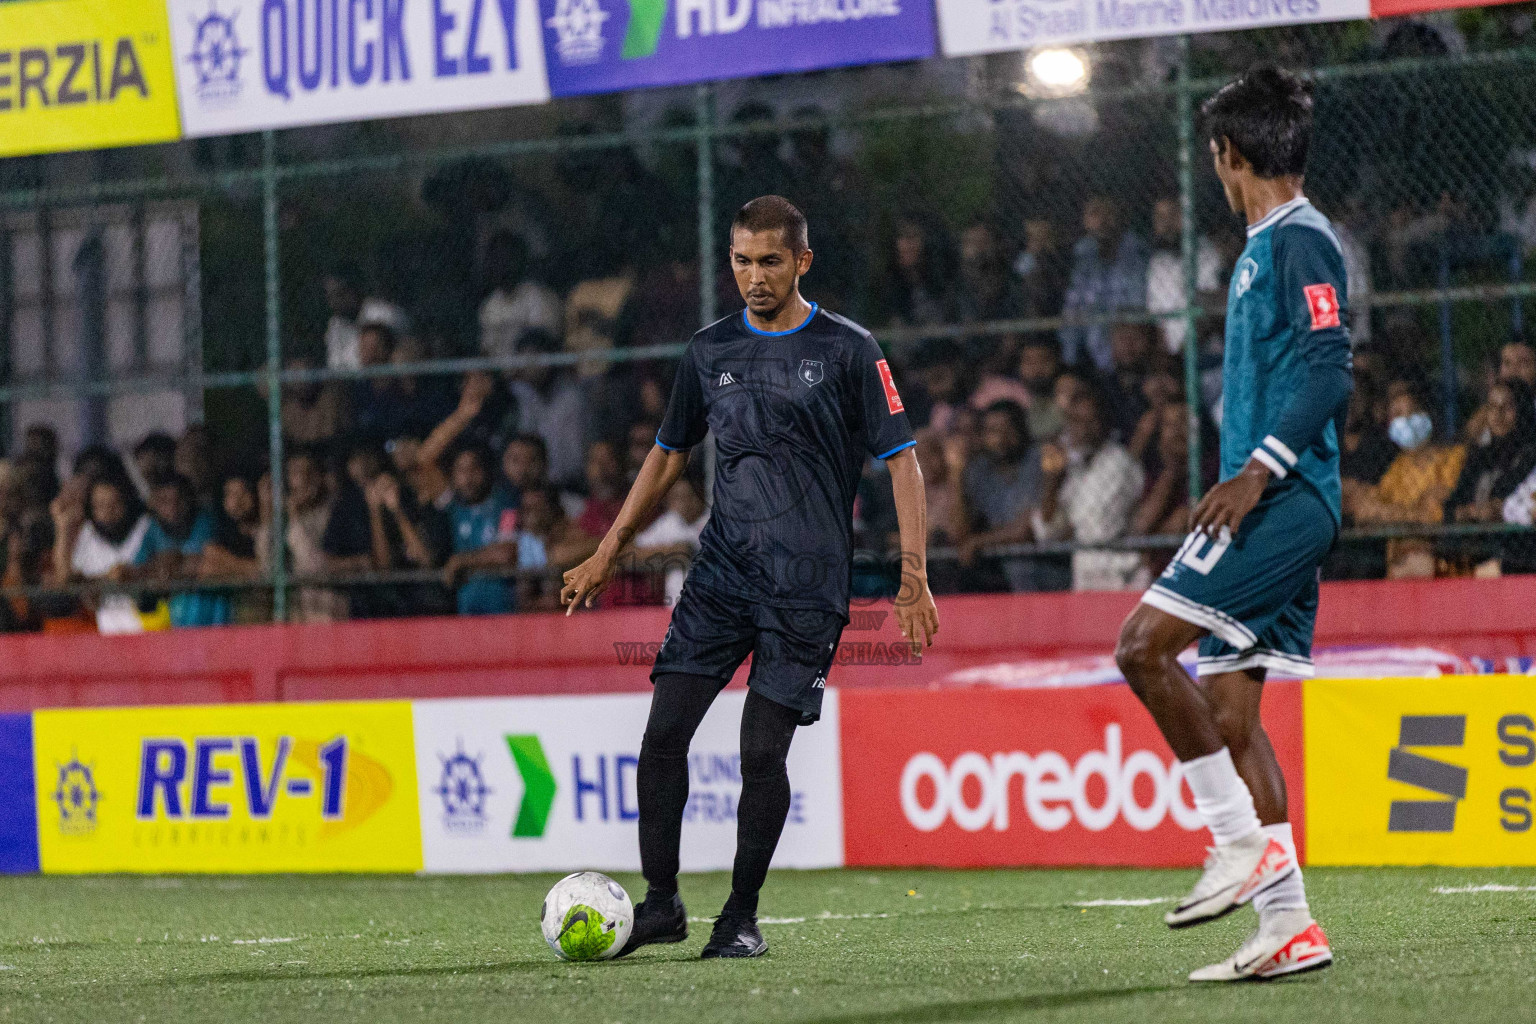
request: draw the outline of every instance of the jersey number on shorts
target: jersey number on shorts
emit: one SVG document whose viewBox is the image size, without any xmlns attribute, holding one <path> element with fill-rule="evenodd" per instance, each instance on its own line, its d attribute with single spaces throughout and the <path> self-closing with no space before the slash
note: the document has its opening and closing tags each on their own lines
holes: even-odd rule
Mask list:
<svg viewBox="0 0 1536 1024">
<path fill-rule="evenodd" d="M 1171 577 L 1175 565 L 1182 564 L 1203 576 L 1208 575 L 1231 545 L 1230 535 L 1214 538 L 1201 531 L 1189 535 L 1164 574 Z M 1202 554 L 1199 549 L 1206 541 L 1210 541 L 1210 547 Z"/>
</svg>

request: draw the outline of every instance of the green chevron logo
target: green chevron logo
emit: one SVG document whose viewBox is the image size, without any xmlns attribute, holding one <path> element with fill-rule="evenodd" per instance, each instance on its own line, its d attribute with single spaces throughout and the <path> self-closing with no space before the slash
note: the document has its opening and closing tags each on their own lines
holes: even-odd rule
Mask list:
<svg viewBox="0 0 1536 1024">
<path fill-rule="evenodd" d="M 544 833 L 557 788 L 555 776 L 551 770 L 537 735 L 509 735 L 505 737 L 512 757 L 524 784 L 524 791 L 517 817 L 511 831 L 512 838 L 540 838 Z"/>
<path fill-rule="evenodd" d="M 623 60 L 650 57 L 655 54 L 659 44 L 659 39 L 668 6 L 669 0 L 627 0 L 630 15 L 620 55 Z"/>
</svg>

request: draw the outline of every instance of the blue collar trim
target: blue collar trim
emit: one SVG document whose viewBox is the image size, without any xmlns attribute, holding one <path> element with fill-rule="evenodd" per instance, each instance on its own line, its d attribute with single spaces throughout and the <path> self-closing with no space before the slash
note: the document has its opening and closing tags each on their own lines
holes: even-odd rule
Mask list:
<svg viewBox="0 0 1536 1024">
<path fill-rule="evenodd" d="M 741 313 L 744 326 L 751 332 L 758 335 L 768 337 L 778 337 L 793 334 L 805 328 L 815 318 L 819 311 L 819 303 L 811 302 L 811 311 L 802 324 L 792 329 L 781 331 L 767 331 L 756 328 L 751 323 L 746 309 Z"/>
</svg>

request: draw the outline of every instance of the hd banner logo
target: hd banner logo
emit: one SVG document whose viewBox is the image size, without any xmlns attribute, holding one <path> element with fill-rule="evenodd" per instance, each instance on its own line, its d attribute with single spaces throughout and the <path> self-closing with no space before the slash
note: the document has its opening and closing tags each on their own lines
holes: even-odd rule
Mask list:
<svg viewBox="0 0 1536 1024">
<path fill-rule="evenodd" d="M 569 870 L 575 866 L 603 870 L 638 870 L 639 750 L 651 703 L 650 693 L 424 700 L 412 703 L 424 869 L 429 873 Z M 745 693 L 731 690 L 717 698 L 693 739 L 688 760 L 690 792 L 683 823 L 682 870 L 728 870 L 734 858 L 740 788 L 739 731 Z M 790 754 L 791 806 L 775 864 L 781 867 L 826 867 L 841 864 L 843 846 L 836 690 L 826 694 L 822 723 L 798 736 Z"/>
<path fill-rule="evenodd" d="M 1536 836 L 1533 832 L 1532 802 L 1536 787 L 1536 697 L 1527 678 L 1491 676 L 1400 680 L 1319 680 L 1305 684 L 1307 859 L 1316 864 L 1378 865 L 1524 866 L 1536 864 Z"/>
<path fill-rule="evenodd" d="M 34 759 L 42 868 L 48 872 L 147 871 L 413 871 L 421 866 L 410 705 L 408 703 L 235 705 L 37 712 L 34 718 Z"/>
</svg>

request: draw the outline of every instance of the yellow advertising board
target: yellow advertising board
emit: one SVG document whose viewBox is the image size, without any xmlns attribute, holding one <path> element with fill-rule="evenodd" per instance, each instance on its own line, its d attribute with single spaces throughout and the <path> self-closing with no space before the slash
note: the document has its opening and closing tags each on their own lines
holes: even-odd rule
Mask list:
<svg viewBox="0 0 1536 1024">
<path fill-rule="evenodd" d="M 165 0 L 14 0 L 0 3 L 0 157 L 168 141 L 179 137 L 179 122 Z"/>
<path fill-rule="evenodd" d="M 1304 687 L 1306 822 L 1308 862 L 1322 865 L 1517 866 L 1536 865 L 1536 681 L 1528 677 L 1472 676 L 1437 678 L 1309 681 Z"/>
<path fill-rule="evenodd" d="M 417 871 L 422 865 L 411 707 L 408 702 L 266 704 L 40 711 L 33 716 L 40 861 L 44 872 L 220 872 Z"/>
</svg>

